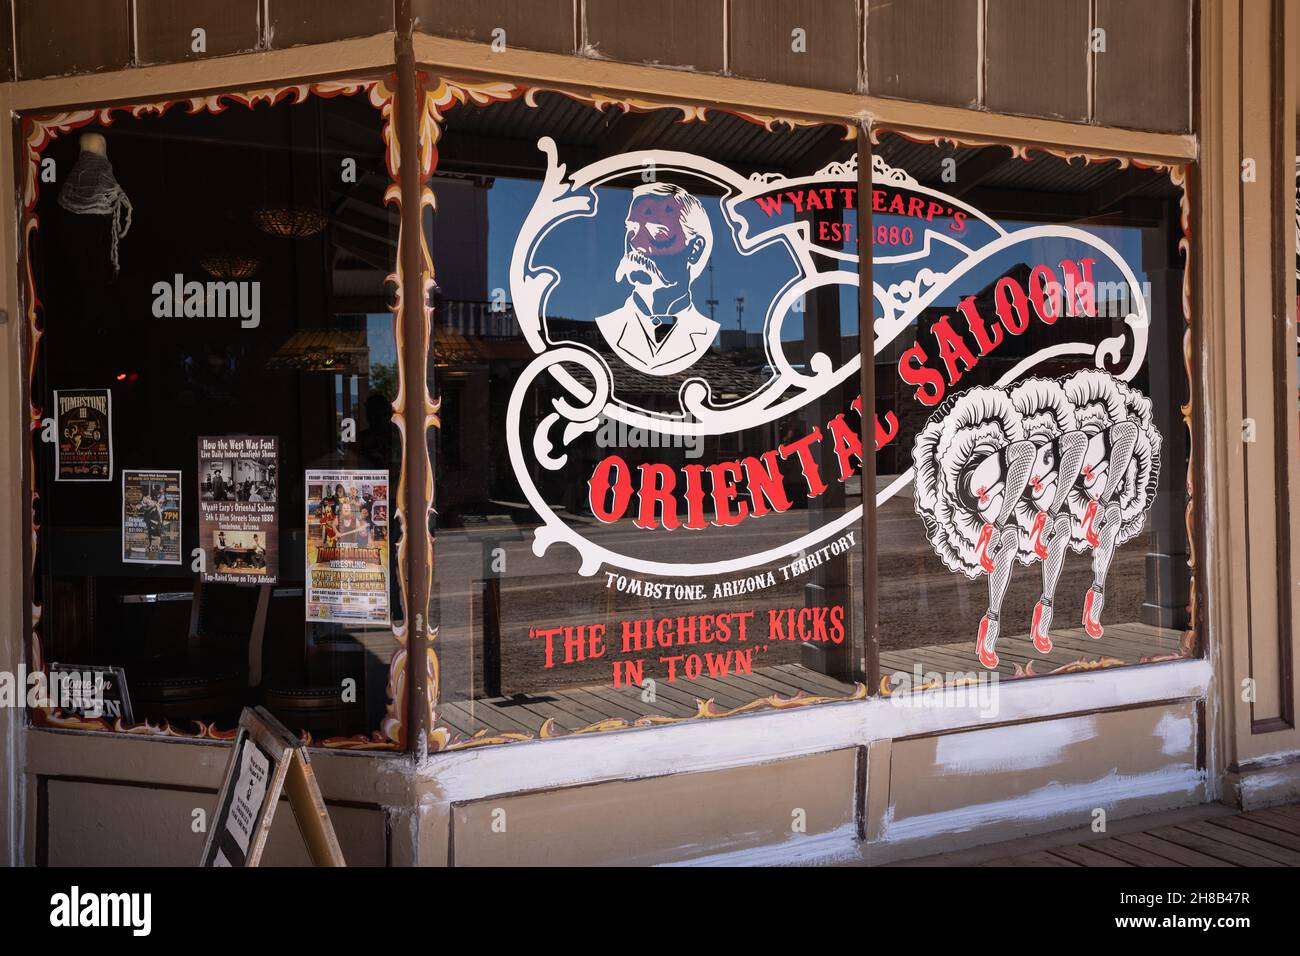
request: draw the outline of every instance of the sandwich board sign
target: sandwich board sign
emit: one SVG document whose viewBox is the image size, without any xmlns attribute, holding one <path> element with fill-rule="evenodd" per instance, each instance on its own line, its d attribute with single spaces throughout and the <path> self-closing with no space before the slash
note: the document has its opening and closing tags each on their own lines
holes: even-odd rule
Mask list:
<svg viewBox="0 0 1300 956">
<path fill-rule="evenodd" d="M 341 850 L 306 752 L 300 741 L 263 707 L 244 708 L 239 721 L 239 730 L 218 796 L 216 817 L 210 826 L 201 861 L 201 867 L 258 867 L 281 795 L 287 795 L 314 866 L 346 866 Z"/>
</svg>

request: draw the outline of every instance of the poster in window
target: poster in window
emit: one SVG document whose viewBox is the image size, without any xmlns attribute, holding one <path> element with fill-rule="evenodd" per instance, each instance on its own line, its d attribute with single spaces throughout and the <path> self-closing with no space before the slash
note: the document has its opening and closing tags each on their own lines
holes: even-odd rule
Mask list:
<svg viewBox="0 0 1300 956">
<path fill-rule="evenodd" d="M 306 567 L 307 581 L 306 620 L 360 623 L 389 623 L 389 479 L 387 471 L 327 470 L 307 470 L 306 479 Z"/>
<path fill-rule="evenodd" d="M 124 469 L 122 473 L 122 537 L 123 561 L 127 563 L 178 565 L 182 563 L 180 526 L 182 497 L 180 471 Z"/>
<path fill-rule="evenodd" d="M 205 582 L 248 584 L 276 583 L 278 567 L 278 438 L 274 436 L 201 436 L 198 440 L 199 476 L 199 522 L 200 542 L 206 553 Z"/>
<path fill-rule="evenodd" d="M 56 481 L 108 481 L 112 479 L 113 467 L 111 425 L 111 392 L 107 389 L 55 390 L 54 399 L 57 417 Z"/>
</svg>

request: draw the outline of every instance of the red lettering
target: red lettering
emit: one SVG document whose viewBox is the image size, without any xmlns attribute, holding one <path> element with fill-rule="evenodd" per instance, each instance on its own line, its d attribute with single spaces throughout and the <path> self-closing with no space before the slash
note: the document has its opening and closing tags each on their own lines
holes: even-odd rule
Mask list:
<svg viewBox="0 0 1300 956">
<path fill-rule="evenodd" d="M 683 465 L 685 480 L 684 496 L 687 506 L 687 518 L 683 526 L 689 529 L 696 530 L 707 528 L 709 523 L 704 516 L 704 506 L 705 492 L 703 482 L 704 467 L 697 464 Z"/>
<path fill-rule="evenodd" d="M 1064 287 L 1065 314 L 1072 316 L 1096 316 L 1095 289 L 1092 270 L 1095 260 L 1091 258 L 1082 258 L 1077 265 L 1073 262 L 1066 259 L 1059 264 L 1065 276 Z"/>
<path fill-rule="evenodd" d="M 990 336 L 983 319 L 977 312 L 974 302 L 974 296 L 969 296 L 961 301 L 958 307 L 973 335 L 980 350 L 980 355 L 987 355 L 1003 341 L 1004 333 L 999 325 L 994 324 Z"/>
<path fill-rule="evenodd" d="M 652 531 L 659 526 L 656 520 L 656 504 L 661 504 L 662 526 L 669 530 L 675 529 L 679 524 L 676 512 L 676 500 L 671 493 L 675 483 L 675 472 L 670 466 L 658 463 L 648 463 L 639 465 L 641 475 L 640 486 L 638 494 L 639 506 L 638 516 L 633 523 L 638 527 Z"/>
<path fill-rule="evenodd" d="M 930 328 L 938 343 L 939 357 L 946 369 L 949 384 L 956 384 L 964 373 L 956 367 L 960 361 L 967 370 L 973 368 L 978 361 L 971 352 L 960 335 L 951 327 L 950 316 L 944 315 Z"/>
<path fill-rule="evenodd" d="M 946 387 L 941 373 L 925 366 L 926 356 L 923 348 L 917 343 L 901 354 L 898 366 L 898 374 L 906 384 L 918 386 L 914 397 L 923 405 L 934 406 L 943 398 Z"/>
<path fill-rule="evenodd" d="M 1045 265 L 1038 265 L 1031 272 L 1029 282 L 1030 299 L 1041 320 L 1048 325 L 1053 325 L 1061 313 L 1061 288 L 1051 268 Z"/>
<path fill-rule="evenodd" d="M 620 520 L 625 513 L 633 493 L 629 466 L 619 455 L 611 455 L 598 464 L 589 482 L 589 505 L 594 516 L 602 522 L 610 523 Z M 613 496 L 612 503 L 607 507 L 606 500 L 612 490 Z"/>
<path fill-rule="evenodd" d="M 739 493 L 734 480 L 741 475 L 741 467 L 737 462 L 729 461 L 709 465 L 708 470 L 712 479 L 712 497 L 715 513 L 714 524 L 724 527 L 738 525 L 749 513 L 749 507 L 744 501 L 738 502 L 737 509 L 733 512 L 730 504 L 738 498 Z"/>
<path fill-rule="evenodd" d="M 891 427 L 887 429 L 883 426 L 879 415 L 875 416 L 875 449 L 879 449 L 894 439 L 899 434 L 899 423 L 895 414 L 891 411 L 886 411 L 884 418 L 885 423 Z"/>
<path fill-rule="evenodd" d="M 644 683 L 644 661 L 613 661 L 613 686 L 618 687 L 622 686 L 641 687 Z"/>
<path fill-rule="evenodd" d="M 742 463 L 752 504 L 752 514 L 757 517 L 766 515 L 771 511 L 784 512 L 792 508 L 792 503 L 786 494 L 775 451 L 767 451 L 760 458 L 751 456 L 744 459 Z"/>
<path fill-rule="evenodd" d="M 855 455 L 860 463 L 863 459 L 862 443 L 856 430 L 849 427 L 846 422 L 845 415 L 841 413 L 828 423 L 833 450 L 837 458 L 841 480 L 846 480 L 858 471 L 851 461 Z"/>
<path fill-rule="evenodd" d="M 997 314 L 1004 327 L 1013 335 L 1019 335 L 1026 331 L 1031 317 L 1026 296 L 1022 286 L 1009 276 L 1003 276 L 997 283 L 994 293 Z"/>
<path fill-rule="evenodd" d="M 798 456 L 809 490 L 809 498 L 819 497 L 828 487 L 821 479 L 819 470 L 811 451 L 811 445 L 821 440 L 822 434 L 820 428 L 814 427 L 809 434 L 794 442 L 780 446 L 778 450 L 782 458 L 789 459 L 792 451 Z"/>
</svg>

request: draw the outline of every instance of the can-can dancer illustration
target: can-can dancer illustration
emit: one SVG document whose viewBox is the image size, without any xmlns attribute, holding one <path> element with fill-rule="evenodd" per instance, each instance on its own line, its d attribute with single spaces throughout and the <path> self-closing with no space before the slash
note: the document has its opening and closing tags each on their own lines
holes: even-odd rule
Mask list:
<svg viewBox="0 0 1300 956">
<path fill-rule="evenodd" d="M 1054 648 L 1050 636 L 1056 588 L 1071 539 L 1072 520 L 1068 510 L 1063 510 L 1068 495 L 1079 478 L 1089 437 L 1078 428 L 1076 410 L 1059 382 L 1049 379 L 1034 378 L 1021 382 L 1011 390 L 1011 400 L 1021 414 L 1025 438 L 1035 444 L 1036 452 L 1028 483 L 1012 513 L 1020 532 L 1018 557 L 1021 563 L 1027 566 L 1038 560 L 1042 566 L 1042 593 L 1034 608 L 1031 626 L 1031 636 L 1035 649 L 1046 655 Z"/>
<path fill-rule="evenodd" d="M 914 443 L 915 506 L 924 523 L 931 545 L 948 568 L 973 580 L 983 573 L 989 576 L 989 604 L 979 626 L 976 650 L 982 666 L 995 670 L 999 661 L 995 648 L 1000 632 L 1001 608 L 1019 546 L 1020 528 L 1007 521 L 1029 482 L 1037 451 L 1033 442 L 1025 439 L 1022 417 L 1006 391 L 978 386 L 948 400 L 936 411 Z"/>
<path fill-rule="evenodd" d="M 1140 533 L 1157 491 L 1162 437 L 1155 428 L 1150 399 L 1105 371 L 1088 369 L 1057 380 L 1029 378 L 1008 389 L 978 386 L 946 401 L 932 415 L 913 446 L 915 505 L 934 551 L 949 569 L 972 578 L 989 574 L 989 606 L 979 625 L 976 651 L 982 666 L 997 668 L 1002 605 L 1016 556 L 1024 566 L 1042 562 L 1042 591 L 1033 611 L 1030 632 L 1035 649 L 1044 654 L 1052 652 L 1051 628 L 1056 593 L 1067 551 L 1092 552 L 1092 581 L 1084 596 L 1082 621 L 1085 632 L 1095 640 L 1103 635 L 1101 620 L 1107 576 L 1117 548 Z"/>
<path fill-rule="evenodd" d="M 1102 638 L 1101 613 L 1104 605 L 1106 579 L 1116 548 L 1137 535 L 1144 526 L 1146 513 L 1154 501 L 1159 475 L 1161 438 L 1154 426 L 1150 400 L 1109 374 L 1095 370 L 1083 370 L 1063 380 L 1062 387 L 1075 408 L 1080 428 L 1089 436 L 1080 474 L 1067 499 L 1073 520 L 1071 546 L 1076 553 L 1093 551 L 1093 580 L 1084 598 L 1082 625 L 1092 639 Z"/>
</svg>

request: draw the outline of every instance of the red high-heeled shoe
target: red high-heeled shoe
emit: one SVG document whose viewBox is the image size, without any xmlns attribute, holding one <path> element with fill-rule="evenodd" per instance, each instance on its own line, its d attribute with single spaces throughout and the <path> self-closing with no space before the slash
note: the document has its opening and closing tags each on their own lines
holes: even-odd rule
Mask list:
<svg viewBox="0 0 1300 956">
<path fill-rule="evenodd" d="M 981 618 L 977 642 L 977 655 L 980 662 L 986 669 L 995 670 L 999 664 L 999 659 L 992 646 L 992 642 L 986 643 L 990 630 L 994 631 L 994 640 L 996 640 L 996 622 L 992 621 L 988 615 Z"/>
<path fill-rule="evenodd" d="M 1041 600 L 1035 604 L 1032 621 L 1031 632 L 1034 648 L 1043 654 L 1049 654 L 1054 649 L 1049 633 L 1051 618 L 1050 605 Z M 1046 625 L 1042 622 L 1046 611 L 1047 621 Z"/>
<path fill-rule="evenodd" d="M 1082 622 L 1088 636 L 1096 640 L 1103 636 L 1103 628 L 1099 620 L 1101 608 L 1094 599 L 1101 597 L 1102 592 L 1095 586 L 1089 588 L 1085 596 Z"/>
</svg>

